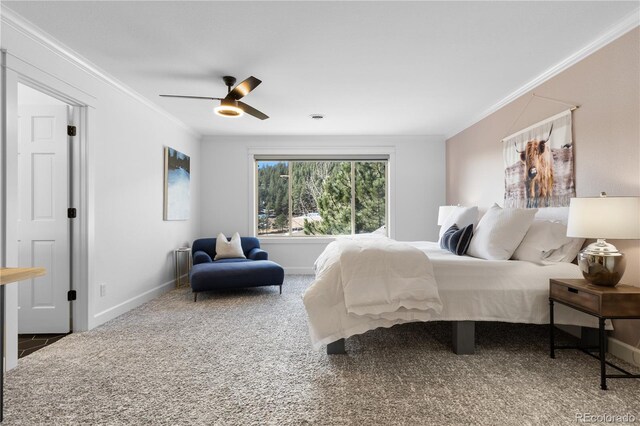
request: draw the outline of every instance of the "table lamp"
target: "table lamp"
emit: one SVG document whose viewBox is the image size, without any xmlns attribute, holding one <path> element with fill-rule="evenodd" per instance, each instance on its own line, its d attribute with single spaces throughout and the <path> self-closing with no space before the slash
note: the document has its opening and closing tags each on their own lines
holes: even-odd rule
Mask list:
<svg viewBox="0 0 640 426">
<path fill-rule="evenodd" d="M 598 240 L 589 245 L 578 254 L 578 264 L 587 282 L 597 285 L 613 287 L 619 282 L 624 273 L 626 261 L 623 253 L 619 252 L 615 246 L 605 241 L 606 238 L 613 239 L 640 239 L 640 197 L 607 197 L 606 193 L 602 192 L 599 197 L 583 198 L 571 198 L 570 203 L 567 231 L 567 237 L 594 238 Z"/>
<path fill-rule="evenodd" d="M 438 215 L 437 224 L 438 226 L 442 226 L 447 217 L 450 215 L 457 206 L 451 205 L 448 205 L 444 206 L 440 206 Z"/>
</svg>

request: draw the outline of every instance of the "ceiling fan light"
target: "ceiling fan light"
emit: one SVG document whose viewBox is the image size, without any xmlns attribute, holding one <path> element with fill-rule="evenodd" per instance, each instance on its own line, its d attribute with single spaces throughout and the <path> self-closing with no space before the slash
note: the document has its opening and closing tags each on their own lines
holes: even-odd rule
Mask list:
<svg viewBox="0 0 640 426">
<path fill-rule="evenodd" d="M 214 108 L 214 112 L 218 115 L 224 117 L 232 118 L 236 118 L 240 117 L 245 113 L 242 109 L 236 106 L 228 105 L 221 105 Z"/>
</svg>

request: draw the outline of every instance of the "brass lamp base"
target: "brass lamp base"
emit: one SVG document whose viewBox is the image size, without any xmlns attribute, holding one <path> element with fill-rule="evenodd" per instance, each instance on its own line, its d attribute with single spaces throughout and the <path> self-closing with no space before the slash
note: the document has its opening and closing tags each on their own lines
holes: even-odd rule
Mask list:
<svg viewBox="0 0 640 426">
<path fill-rule="evenodd" d="M 578 264 L 585 279 L 590 283 L 595 285 L 611 287 L 616 286 L 621 279 L 624 273 L 626 265 L 626 260 L 623 254 L 619 252 L 601 252 L 595 253 L 586 249 L 578 253 Z"/>
</svg>

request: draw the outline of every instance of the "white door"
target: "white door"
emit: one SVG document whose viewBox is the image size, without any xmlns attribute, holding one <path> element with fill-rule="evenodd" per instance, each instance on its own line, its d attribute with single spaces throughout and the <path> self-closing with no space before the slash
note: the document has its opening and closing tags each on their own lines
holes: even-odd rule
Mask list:
<svg viewBox="0 0 640 426">
<path fill-rule="evenodd" d="M 19 265 L 25 267 L 32 266 L 45 267 L 47 271 L 45 276 L 22 282 L 19 286 L 18 330 L 20 334 L 33 333 L 66 333 L 70 331 L 70 304 L 68 300 L 68 292 L 70 288 L 70 226 L 67 214 L 69 195 L 69 160 L 67 126 L 67 106 L 19 106 L 19 152 L 18 156 L 19 186 L 19 217 L 18 221 Z"/>
</svg>

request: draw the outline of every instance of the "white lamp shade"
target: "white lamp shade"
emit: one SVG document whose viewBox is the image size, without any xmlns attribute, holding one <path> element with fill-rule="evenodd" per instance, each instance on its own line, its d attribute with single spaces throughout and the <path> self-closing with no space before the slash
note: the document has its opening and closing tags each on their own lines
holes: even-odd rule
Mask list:
<svg viewBox="0 0 640 426">
<path fill-rule="evenodd" d="M 570 203 L 567 236 L 572 237 L 608 239 L 640 239 L 640 197 L 595 197 L 591 198 L 571 198 Z"/>
<path fill-rule="evenodd" d="M 437 224 L 439 226 L 443 225 L 443 224 L 446 219 L 453 211 L 457 206 L 449 205 L 445 206 L 440 206 L 439 209 Z"/>
</svg>

